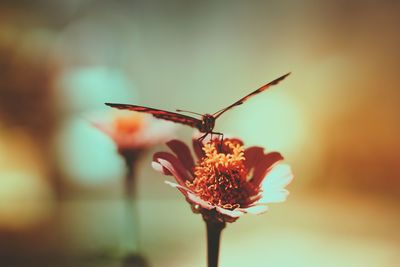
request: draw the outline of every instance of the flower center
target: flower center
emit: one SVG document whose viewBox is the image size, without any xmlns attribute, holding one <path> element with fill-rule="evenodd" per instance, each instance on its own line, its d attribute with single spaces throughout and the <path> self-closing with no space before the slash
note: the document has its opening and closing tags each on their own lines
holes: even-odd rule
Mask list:
<svg viewBox="0 0 400 267">
<path fill-rule="evenodd" d="M 233 209 L 245 205 L 249 202 L 249 197 L 257 193 L 257 191 L 252 184 L 247 181 L 247 171 L 244 165 L 244 149 L 242 144 L 234 140 L 227 139 L 224 140 L 222 152 L 218 151 L 221 145 L 220 141 L 214 140 L 209 142 L 202 148 L 206 155 L 199 162 L 194 171 L 195 177 L 193 181 L 186 181 L 187 187 L 193 191 L 204 200 L 227 209 Z"/>
<path fill-rule="evenodd" d="M 117 132 L 127 134 L 131 134 L 136 132 L 142 127 L 143 127 L 144 122 L 142 117 L 135 114 L 124 114 L 124 116 L 119 116 L 115 118 L 114 122 L 114 126 Z"/>
</svg>

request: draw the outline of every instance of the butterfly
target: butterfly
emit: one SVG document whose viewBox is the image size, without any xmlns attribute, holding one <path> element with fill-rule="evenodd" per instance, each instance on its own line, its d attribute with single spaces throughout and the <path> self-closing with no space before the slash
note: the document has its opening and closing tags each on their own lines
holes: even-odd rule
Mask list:
<svg viewBox="0 0 400 267">
<path fill-rule="evenodd" d="M 227 111 L 234 107 L 242 104 L 251 97 L 268 89 L 269 87 L 277 84 L 288 76 L 290 72 L 266 84 L 230 105 L 212 114 L 201 114 L 189 111 L 177 109 L 176 112 L 185 112 L 201 116 L 201 118 L 197 118 L 177 113 L 153 108 L 135 105 L 126 104 L 108 103 L 104 103 L 107 105 L 114 108 L 134 111 L 147 113 L 152 115 L 157 118 L 174 122 L 182 124 L 198 129 L 201 133 L 205 134 L 197 140 L 201 141 L 209 134 L 224 135 L 218 132 L 214 132 L 215 122 L 217 118 Z"/>
</svg>

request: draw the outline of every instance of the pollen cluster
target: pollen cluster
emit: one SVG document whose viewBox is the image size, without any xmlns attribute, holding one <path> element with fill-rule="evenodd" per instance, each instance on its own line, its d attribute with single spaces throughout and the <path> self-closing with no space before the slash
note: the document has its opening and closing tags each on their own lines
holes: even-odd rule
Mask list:
<svg viewBox="0 0 400 267">
<path fill-rule="evenodd" d="M 252 184 L 247 181 L 247 171 L 244 165 L 245 158 L 243 145 L 237 141 L 228 139 L 222 144 L 216 140 L 211 141 L 203 146 L 203 150 L 205 155 L 198 163 L 194 170 L 195 177 L 193 181 L 186 181 L 187 187 L 193 191 L 204 200 L 226 209 L 234 209 L 249 204 L 249 198 L 257 193 Z"/>
</svg>

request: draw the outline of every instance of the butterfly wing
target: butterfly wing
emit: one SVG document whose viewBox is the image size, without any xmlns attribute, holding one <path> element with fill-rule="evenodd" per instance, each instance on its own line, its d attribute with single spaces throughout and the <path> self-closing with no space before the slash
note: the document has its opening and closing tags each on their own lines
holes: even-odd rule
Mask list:
<svg viewBox="0 0 400 267">
<path fill-rule="evenodd" d="M 264 85 L 256 90 L 245 96 L 229 106 L 217 112 L 213 115 L 216 119 L 217 118 L 225 112 L 230 109 L 234 107 L 242 104 L 251 97 L 266 90 L 270 87 L 277 84 L 284 79 L 289 75 L 290 75 L 290 72 Z"/>
<path fill-rule="evenodd" d="M 163 110 L 157 109 L 141 106 L 127 104 L 105 103 L 107 105 L 114 108 L 134 111 L 147 113 L 152 115 L 157 118 L 170 121 L 177 123 L 179 123 L 199 129 L 201 126 L 201 120 L 192 117 L 177 113 L 167 111 Z"/>
</svg>

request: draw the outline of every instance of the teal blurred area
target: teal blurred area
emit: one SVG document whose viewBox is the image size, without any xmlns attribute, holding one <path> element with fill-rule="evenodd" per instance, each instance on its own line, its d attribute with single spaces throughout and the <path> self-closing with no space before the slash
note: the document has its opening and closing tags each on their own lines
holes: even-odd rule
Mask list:
<svg viewBox="0 0 400 267">
<path fill-rule="evenodd" d="M 112 140 L 92 126 L 91 122 L 112 112 L 103 102 L 117 102 L 143 105 L 173 111 L 178 108 L 201 113 L 213 113 L 266 83 L 290 71 L 291 75 L 281 83 L 220 117 L 215 128 L 229 136 L 240 136 L 248 146 L 257 145 L 281 152 L 293 169 L 295 180 L 289 187 L 291 194 L 287 202 L 271 206 L 269 213 L 259 216 L 247 216 L 228 226 L 223 234 L 219 266 L 337 266 L 394 267 L 399 265 L 400 189 L 400 123 L 399 88 L 400 4 L 395 1 L 195 1 L 116 1 L 84 0 L 62 1 L 0 1 L 0 266 L 82 266 L 121 266 L 125 230 L 123 192 L 124 163 Z M 153 152 L 168 149 L 162 143 L 147 148 L 136 167 L 140 248 L 152 266 L 205 266 L 205 228 L 200 215 L 194 215 L 178 191 L 165 185 L 162 176 L 151 169 L 150 163 Z M 175 137 L 188 141 L 194 132 L 189 127 L 179 126 Z"/>
</svg>

